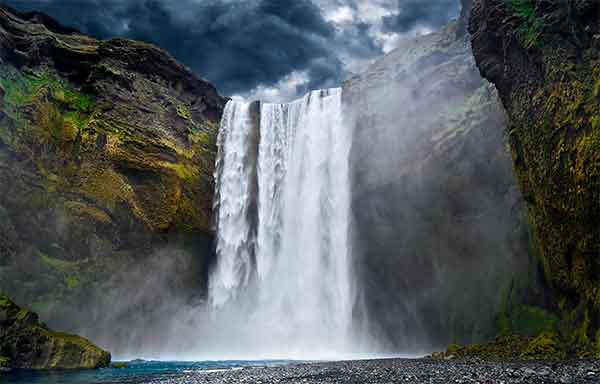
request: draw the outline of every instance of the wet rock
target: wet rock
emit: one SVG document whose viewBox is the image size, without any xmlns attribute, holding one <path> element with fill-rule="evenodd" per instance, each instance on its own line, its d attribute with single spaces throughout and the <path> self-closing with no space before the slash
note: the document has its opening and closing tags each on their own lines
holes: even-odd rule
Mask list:
<svg viewBox="0 0 600 384">
<path fill-rule="evenodd" d="M 86 339 L 75 335 L 53 331 L 38 319 L 36 314 L 17 306 L 6 296 L 0 294 L 0 311 L 6 315 L 0 321 L 0 351 L 6 356 L 0 356 L 0 369 L 9 369 L 13 368 L 42 370 L 51 369 L 89 369 L 105 367 L 109 365 L 111 357 L 109 353 L 99 348 Z"/>
<path fill-rule="evenodd" d="M 597 224 L 600 220 L 600 186 L 598 182 L 600 171 L 600 66 L 597 36 L 600 32 L 600 2 L 592 0 L 569 1 L 551 0 L 506 1 L 502 0 L 474 0 L 469 26 L 474 56 L 482 75 L 495 84 L 508 116 L 507 134 L 519 187 L 528 205 L 529 219 L 534 227 L 535 241 L 549 286 L 549 307 L 561 308 L 562 321 L 569 326 L 563 332 L 566 344 L 580 356 L 599 355 L 597 332 L 600 325 L 600 304 L 596 298 L 600 284 L 595 271 L 600 241 Z"/>
<path fill-rule="evenodd" d="M 106 337 L 103 342 L 117 348 L 127 345 L 128 326 L 147 329 L 149 341 L 163 325 L 157 324 L 164 314 L 204 294 L 209 266 L 213 256 L 211 219 L 214 184 L 213 176 L 218 125 L 226 101 L 211 84 L 201 79 L 161 49 L 153 45 L 122 39 L 99 41 L 67 27 L 40 13 L 21 13 L 0 4 L 0 173 L 0 291 L 33 308 L 52 327 L 75 331 L 84 322 L 91 334 Z M 152 281 L 153 289 L 138 289 L 146 281 Z"/>
</svg>

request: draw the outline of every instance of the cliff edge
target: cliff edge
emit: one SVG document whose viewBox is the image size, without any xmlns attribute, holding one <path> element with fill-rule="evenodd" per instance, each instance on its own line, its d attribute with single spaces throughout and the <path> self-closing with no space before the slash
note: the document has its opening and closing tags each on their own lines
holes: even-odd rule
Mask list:
<svg viewBox="0 0 600 384">
<path fill-rule="evenodd" d="M 600 3 L 592 0 L 567 1 L 551 0 L 476 0 L 473 4 L 469 28 L 474 55 L 482 75 L 496 85 L 508 116 L 508 133 L 514 167 L 520 188 L 527 203 L 529 218 L 534 227 L 535 249 L 542 263 L 545 276 L 552 289 L 552 310 L 560 314 L 559 332 L 569 351 L 580 356 L 600 355 L 600 86 Z"/>
</svg>

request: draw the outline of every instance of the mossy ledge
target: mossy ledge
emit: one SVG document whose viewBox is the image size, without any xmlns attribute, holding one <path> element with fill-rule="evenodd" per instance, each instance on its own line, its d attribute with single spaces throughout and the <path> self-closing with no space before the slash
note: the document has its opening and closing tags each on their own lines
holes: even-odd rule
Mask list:
<svg viewBox="0 0 600 384">
<path fill-rule="evenodd" d="M 150 44 L 122 39 L 100 41 L 86 36 L 40 13 L 21 13 L 0 4 L 0 289 L 19 302 L 36 309 L 48 324 L 62 329 L 78 330 L 71 313 L 77 310 L 79 322 L 96 324 L 97 329 L 114 329 L 113 334 L 103 334 L 115 345 L 125 339 L 112 324 L 115 320 L 142 318 L 131 322 L 151 333 L 152 310 L 160 310 L 161 305 L 202 299 L 205 292 L 207 269 L 213 255 L 211 219 L 214 184 L 213 178 L 218 124 L 226 101 L 211 84 L 199 78 L 164 51 Z M 143 267 L 145 280 L 161 281 L 165 289 L 134 295 L 131 286 L 142 283 L 142 274 L 134 274 Z M 113 311 L 116 299 L 132 304 Z M 170 268 L 177 270 L 177 279 L 168 279 Z"/>
<path fill-rule="evenodd" d="M 547 308 L 558 315 L 557 338 L 561 350 L 568 355 L 582 357 L 600 356 L 600 225 L 600 72 L 600 2 L 593 0 L 564 1 L 560 0 L 474 0 L 469 28 L 475 58 L 482 75 L 496 85 L 509 119 L 507 130 L 510 142 L 515 172 L 528 207 L 529 221 L 534 227 L 536 252 L 540 257 L 545 278 L 552 293 Z M 551 344 L 544 338 L 528 351 L 543 354 L 550 350 Z"/>
<path fill-rule="evenodd" d="M 83 369 L 94 369 L 110 366 L 111 354 L 99 348 L 86 339 L 72 334 L 52 331 L 42 322 L 38 318 L 37 314 L 17 306 L 7 296 L 0 294 L 0 368 L 7 369 L 26 369 L 39 370 L 60 369 L 64 370 Z"/>
<path fill-rule="evenodd" d="M 528 337 L 516 335 L 508 336 L 499 336 L 493 342 L 482 344 L 474 344 L 463 346 L 455 344 L 450 345 L 445 352 L 435 353 L 430 357 L 445 359 L 480 359 L 501 361 L 512 360 L 543 360 L 547 361 L 564 359 L 568 356 L 561 348 L 557 334 L 553 332 L 546 332 L 534 337 Z"/>
</svg>

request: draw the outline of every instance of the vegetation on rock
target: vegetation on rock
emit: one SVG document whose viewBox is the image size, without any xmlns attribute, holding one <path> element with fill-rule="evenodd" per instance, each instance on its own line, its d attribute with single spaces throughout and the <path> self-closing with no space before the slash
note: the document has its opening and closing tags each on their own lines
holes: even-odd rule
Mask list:
<svg viewBox="0 0 600 384">
<path fill-rule="evenodd" d="M 543 20 L 536 14 L 535 4 L 533 0 L 510 0 L 510 4 L 514 13 L 520 20 L 520 24 L 516 29 L 518 37 L 522 43 L 526 48 L 530 48 L 538 44 L 543 26 Z"/>
<path fill-rule="evenodd" d="M 97 347 L 84 338 L 66 333 L 52 331 L 45 324 L 40 321 L 35 313 L 18 307 L 6 295 L 0 295 L 0 368 L 39 369 L 89 369 L 107 367 L 110 362 L 110 354 Z"/>
<path fill-rule="evenodd" d="M 566 358 L 566 353 L 560 348 L 557 334 L 552 332 L 546 332 L 534 337 L 528 337 L 516 335 L 504 336 L 497 337 L 493 342 L 482 344 L 474 344 L 462 346 L 455 344 L 450 345 L 445 352 L 435 353 L 431 356 L 434 358 L 455 359 L 466 359 L 475 358 L 489 360 L 557 360 Z"/>
<path fill-rule="evenodd" d="M 552 353 L 557 347 L 569 355 L 585 357 L 597 354 L 597 335 L 600 328 L 600 258 L 600 147 L 600 4 L 595 1 L 522 0 L 516 1 L 493 0 L 474 2 L 470 28 L 475 58 L 483 75 L 496 85 L 509 116 L 508 132 L 514 165 L 520 187 L 528 206 L 529 220 L 534 227 L 536 250 L 542 262 L 546 282 L 551 287 L 552 296 L 545 307 L 560 316 L 556 327 L 558 343 L 553 343 L 547 336 L 540 336 L 530 350 L 534 354 Z"/>
<path fill-rule="evenodd" d="M 102 322 L 97 313 L 125 320 L 132 313 L 160 310 L 160 303 L 202 297 L 212 250 L 210 246 L 214 164 L 218 123 L 225 103 L 213 86 L 198 78 L 163 51 L 151 45 L 122 39 L 97 41 L 35 13 L 22 14 L 0 5 L 0 290 L 40 311 L 40 315 L 50 323 L 66 329 L 76 329 L 78 325 L 69 314 L 74 308 L 84 308 L 78 321 Z M 144 264 L 146 278 L 165 284 L 166 265 L 183 270 L 177 281 L 161 288 L 158 295 L 136 295 L 122 312 L 114 313 L 114 298 L 131 296 L 132 272 Z"/>
</svg>

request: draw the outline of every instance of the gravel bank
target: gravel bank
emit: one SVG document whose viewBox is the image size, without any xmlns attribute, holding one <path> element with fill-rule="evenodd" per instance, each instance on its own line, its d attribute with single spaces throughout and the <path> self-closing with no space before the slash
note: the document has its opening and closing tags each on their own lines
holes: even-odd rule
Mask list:
<svg viewBox="0 0 600 384">
<path fill-rule="evenodd" d="M 253 383 L 257 384 L 310 383 L 366 383 L 370 384 L 387 383 L 477 383 L 494 384 L 525 383 L 600 383 L 600 361 L 550 362 L 488 362 L 472 360 L 391 359 L 381 360 L 357 361 L 304 364 L 296 364 L 280 367 L 257 367 L 230 371 L 191 373 L 167 382 L 175 384 L 218 383 Z"/>
</svg>

